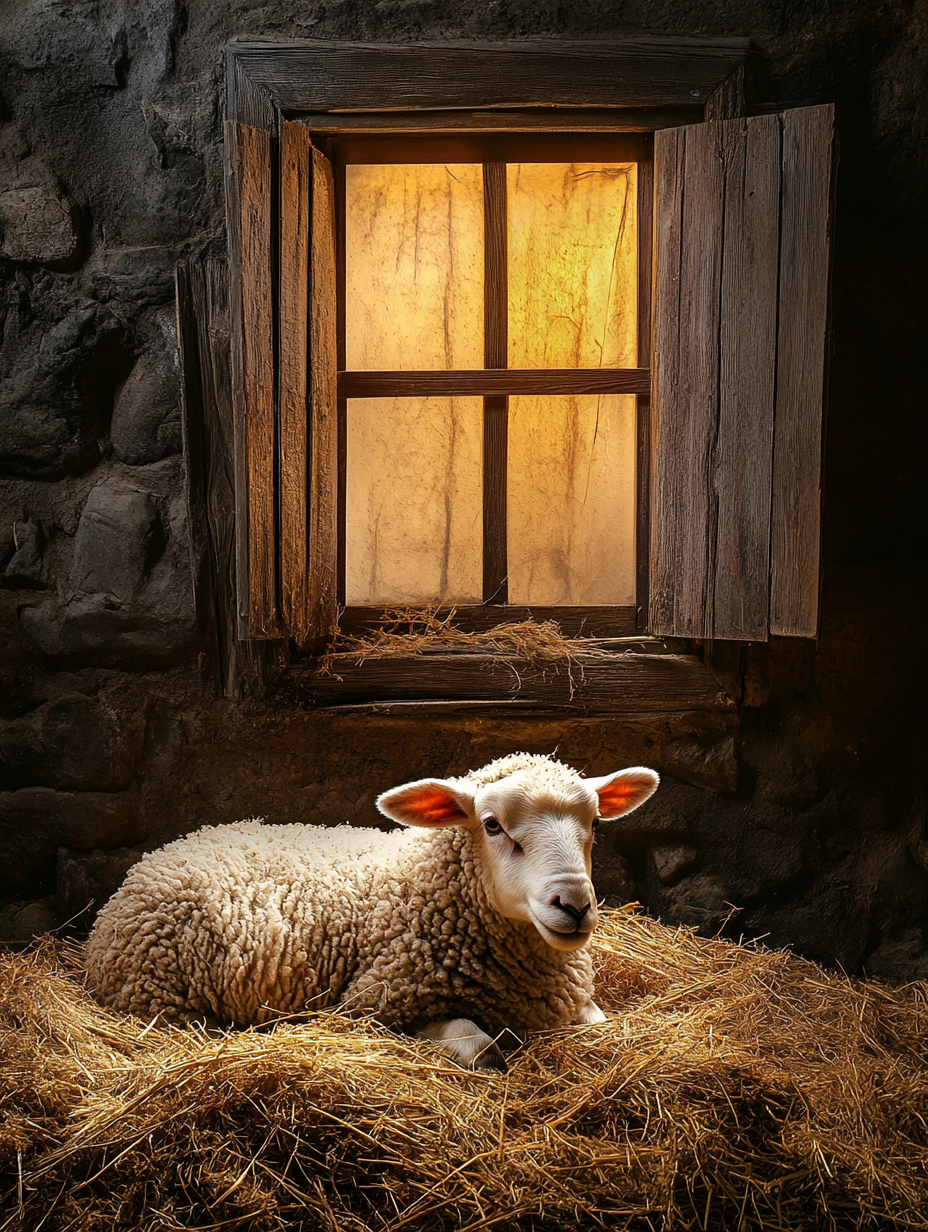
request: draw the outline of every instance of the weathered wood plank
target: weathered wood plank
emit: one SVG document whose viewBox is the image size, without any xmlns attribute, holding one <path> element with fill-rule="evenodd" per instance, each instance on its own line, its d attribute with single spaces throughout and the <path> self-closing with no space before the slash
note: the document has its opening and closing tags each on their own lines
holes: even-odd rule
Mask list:
<svg viewBox="0 0 928 1232">
<path fill-rule="evenodd" d="M 309 131 L 299 125 L 284 122 L 280 131 L 279 364 L 280 463 L 280 555 L 282 620 L 289 634 L 301 640 L 308 635 L 308 483 L 309 440 L 308 435 L 308 315 L 311 184 Z"/>
<path fill-rule="evenodd" d="M 229 190 L 233 320 L 232 339 L 233 390 L 235 410 L 237 576 L 239 638 L 279 636 L 276 593 L 275 425 L 270 136 L 264 129 L 227 125 L 226 142 Z"/>
<path fill-rule="evenodd" d="M 652 300 L 654 221 L 653 138 L 650 143 L 649 158 L 639 163 L 637 169 L 638 281 L 638 348 L 637 361 L 640 367 L 649 370 L 652 362 Z M 646 395 L 638 395 L 636 402 L 636 604 L 638 629 L 649 628 L 650 550 L 650 398 Z"/>
<path fill-rule="evenodd" d="M 356 656 L 337 656 L 331 668 L 342 680 L 294 668 L 294 684 L 308 701 L 324 704 L 396 699 L 497 700 L 509 698 L 565 707 L 579 712 L 602 711 L 613 713 L 684 710 L 731 709 L 732 704 L 708 669 L 694 656 L 625 654 L 602 658 L 582 654 L 569 668 L 566 661 L 541 668 L 523 660 L 508 662 L 491 655 L 424 654 L 404 659 L 369 659 L 359 664 Z"/>
<path fill-rule="evenodd" d="M 508 255 L 507 170 L 504 163 L 493 162 L 483 166 L 484 206 L 484 363 L 487 370 L 508 368 Z"/>
<path fill-rule="evenodd" d="M 310 269 L 310 394 L 309 551 L 307 636 L 324 636 L 334 624 L 337 608 L 338 498 L 339 479 L 337 393 L 337 290 L 334 184 L 332 164 L 314 147 L 311 152 L 312 192 L 312 239 Z"/>
<path fill-rule="evenodd" d="M 712 482 L 712 454 L 717 423 L 719 388 L 719 297 L 722 261 L 724 178 L 717 125 L 700 125 L 656 134 L 655 166 L 657 211 L 655 253 L 654 354 L 651 433 L 652 459 L 650 626 L 653 633 L 672 636 L 708 637 L 708 582 L 714 573 L 717 508 Z"/>
<path fill-rule="evenodd" d="M 232 393 L 228 267 L 225 261 L 183 262 L 177 269 L 177 299 L 181 358 L 188 514 L 194 570 L 194 584 L 199 625 L 205 639 L 209 674 L 226 697 L 262 696 L 286 662 L 286 643 L 238 641 L 237 633 L 233 398 Z"/>
<path fill-rule="evenodd" d="M 704 117 L 707 122 L 713 122 L 739 118 L 744 114 L 745 99 L 744 94 L 744 65 L 742 64 L 720 83 L 706 100 Z"/>
<path fill-rule="evenodd" d="M 645 368 L 610 369 L 488 369 L 481 370 L 346 371 L 338 374 L 339 396 L 353 398 L 420 396 L 469 396 L 502 397 L 518 394 L 541 394 L 564 395 L 626 393 L 648 394 L 650 387 L 650 371 Z"/>
<path fill-rule="evenodd" d="M 349 134 L 340 137 L 332 156 L 345 164 L 385 165 L 399 162 L 413 164 L 452 163 L 474 163 L 487 164 L 521 162 L 558 163 L 575 161 L 636 162 L 642 158 L 647 139 L 644 135 L 612 132 L 588 133 L 469 133 L 443 132 L 411 133 Z"/>
<path fill-rule="evenodd" d="M 766 641 L 768 628 L 770 512 L 776 350 L 780 175 L 780 134 L 777 116 L 764 116 L 745 121 L 735 120 L 718 125 L 725 181 L 720 311 L 718 410 L 709 481 L 718 501 L 713 551 L 715 566 L 709 577 L 707 632 L 712 638 Z"/>
<path fill-rule="evenodd" d="M 472 108 L 508 106 L 692 106 L 695 100 L 703 101 L 744 59 L 750 43 L 745 39 L 679 39 L 641 38 L 611 41 L 557 42 L 356 44 L 318 40 L 287 43 L 240 42 L 230 48 L 232 56 L 255 87 L 264 87 L 283 111 Z"/>
<path fill-rule="evenodd" d="M 486 396 L 483 408 L 483 527 L 482 532 L 483 566 L 482 593 L 485 602 L 500 604 L 508 600 L 507 484 L 508 468 L 508 397 Z M 507 173 L 505 163 L 491 162 L 483 166 L 484 205 L 484 362 L 487 369 L 506 369 L 508 365 L 508 214 Z"/>
<path fill-rule="evenodd" d="M 358 134 L 454 132 L 551 133 L 650 133 L 658 129 L 702 121 L 704 108 L 698 105 L 691 107 L 642 108 L 626 107 L 612 109 L 582 108 L 574 109 L 538 107 L 527 110 L 447 110 L 404 112 L 341 112 L 297 114 L 291 117 L 321 137 L 354 133 Z"/>
<path fill-rule="evenodd" d="M 633 636 L 636 632 L 635 607 L 532 607 L 512 605 L 483 605 L 479 606 L 455 606 L 453 624 L 463 630 L 476 632 L 488 630 L 500 624 L 530 620 L 541 622 L 548 620 L 556 620 L 565 636 L 618 637 Z M 354 606 L 343 609 L 339 622 L 341 632 L 351 635 L 367 632 L 379 626 L 386 609 L 380 608 Z"/>
<path fill-rule="evenodd" d="M 824 107 L 804 122 L 802 110 L 658 133 L 659 218 L 652 458 L 652 631 L 664 635 L 764 641 L 770 632 L 814 636 L 817 620 L 820 468 L 832 164 L 831 112 Z"/>
<path fill-rule="evenodd" d="M 482 593 L 486 603 L 505 604 L 508 599 L 507 485 L 508 465 L 508 398 L 485 398 L 483 410 L 483 555 Z"/>
<path fill-rule="evenodd" d="M 828 314 L 828 291 L 834 169 L 834 110 L 832 105 L 786 111 L 782 116 L 782 221 L 781 225 L 779 330 L 771 546 L 771 634 L 814 637 L 818 629 L 820 554 L 821 464 Z"/>
</svg>

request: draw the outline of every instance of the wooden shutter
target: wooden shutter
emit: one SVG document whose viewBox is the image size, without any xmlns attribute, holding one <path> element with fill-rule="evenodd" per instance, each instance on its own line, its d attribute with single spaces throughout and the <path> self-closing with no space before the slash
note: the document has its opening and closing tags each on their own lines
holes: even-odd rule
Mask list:
<svg viewBox="0 0 928 1232">
<path fill-rule="evenodd" d="M 657 132 L 655 153 L 656 201 L 654 327 L 651 439 L 650 627 L 657 635 L 765 641 L 770 633 L 816 636 L 818 620 L 821 457 L 833 161 L 833 107 L 825 106 Z"/>
<path fill-rule="evenodd" d="M 309 373 L 310 399 L 309 407 L 311 448 L 310 465 L 308 602 L 307 635 L 314 638 L 329 633 L 335 621 L 337 610 L 338 441 L 337 422 L 337 312 L 334 180 L 331 162 L 316 149 L 311 148 L 311 231 Z"/>
<path fill-rule="evenodd" d="M 227 185 L 229 198 L 232 331 L 231 344 L 235 446 L 236 565 L 238 638 L 280 636 L 277 609 L 275 454 L 274 335 L 272 245 L 272 168 L 270 135 L 266 130 L 238 124 L 226 126 Z"/>
<path fill-rule="evenodd" d="M 335 615 L 336 503 L 337 480 L 334 193 L 331 165 L 312 145 L 303 125 L 282 123 L 276 160 L 268 131 L 243 125 L 228 126 L 227 137 L 232 244 L 233 370 L 236 416 L 236 510 L 238 637 L 309 639 L 329 631 Z M 279 220 L 272 215 L 275 197 L 279 202 Z M 275 383 L 275 344 L 278 357 Z"/>
</svg>

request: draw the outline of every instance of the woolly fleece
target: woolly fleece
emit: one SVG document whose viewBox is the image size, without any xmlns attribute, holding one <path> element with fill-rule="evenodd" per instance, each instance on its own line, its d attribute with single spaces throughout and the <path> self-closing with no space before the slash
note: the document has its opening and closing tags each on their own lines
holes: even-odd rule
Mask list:
<svg viewBox="0 0 928 1232">
<path fill-rule="evenodd" d="M 102 1003 L 141 1015 L 181 1020 L 209 1015 L 223 1023 L 261 1023 L 279 1015 L 341 1003 L 356 1011 L 374 1013 L 383 1024 L 410 1027 L 462 1013 L 482 1021 L 488 1030 L 537 1031 L 571 1023 L 592 998 L 592 962 L 587 949 L 562 952 L 549 947 L 530 924 L 500 918 L 486 896 L 481 869 L 481 836 L 460 828 L 383 832 L 342 826 L 266 825 L 256 820 L 202 829 L 142 858 L 101 912 L 86 948 L 86 968 Z M 500 759 L 458 781 L 482 786 L 520 771 L 542 790 L 574 794 L 582 776 L 546 756 L 518 754 Z"/>
</svg>

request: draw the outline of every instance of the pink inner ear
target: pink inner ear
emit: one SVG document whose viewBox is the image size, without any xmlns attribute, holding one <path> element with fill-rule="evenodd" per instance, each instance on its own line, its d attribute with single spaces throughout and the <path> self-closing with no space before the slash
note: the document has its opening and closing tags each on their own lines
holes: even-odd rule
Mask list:
<svg viewBox="0 0 928 1232">
<path fill-rule="evenodd" d="M 401 805 L 403 810 L 414 815 L 422 822 L 428 824 L 440 824 L 452 821 L 465 820 L 467 816 L 456 799 L 450 793 L 433 788 L 428 788 L 420 791 L 402 800 Z"/>
<path fill-rule="evenodd" d="M 600 816 L 606 818 L 620 815 L 632 809 L 649 795 L 654 785 L 651 779 L 618 778 L 598 791 Z"/>
</svg>

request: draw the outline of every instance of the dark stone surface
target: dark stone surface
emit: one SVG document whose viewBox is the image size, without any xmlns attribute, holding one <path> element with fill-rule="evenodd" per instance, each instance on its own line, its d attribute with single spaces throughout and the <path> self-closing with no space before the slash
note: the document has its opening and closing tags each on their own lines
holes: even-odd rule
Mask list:
<svg viewBox="0 0 928 1232">
<path fill-rule="evenodd" d="M 13 552 L 3 569 L 2 585 L 9 588 L 32 589 L 44 589 L 44 571 L 42 555 L 42 539 L 41 530 L 35 522 L 14 521 L 11 528 Z"/>
<path fill-rule="evenodd" d="M 141 853 L 129 848 L 99 849 L 83 852 L 60 846 L 57 856 L 57 865 L 55 910 L 59 921 L 78 928 L 85 925 L 121 885 L 129 869 L 140 859 Z"/>
<path fill-rule="evenodd" d="M 121 714 L 93 696 L 72 693 L 49 703 L 0 731 L 0 790 L 12 790 L 29 786 L 40 786 L 79 791 L 117 791 L 130 786 L 142 736 L 142 724 L 137 715 Z"/>
<path fill-rule="evenodd" d="M 0 587 L 0 741 L 20 789 L 0 795 L 0 895 L 47 908 L 58 846 L 92 868 L 86 849 L 126 848 L 243 816 L 376 825 L 375 794 L 416 776 L 457 773 L 514 749 L 552 751 L 595 774 L 630 764 L 654 765 L 664 778 L 657 796 L 625 822 L 600 828 L 594 859 L 599 891 L 610 901 L 638 900 L 670 921 L 767 939 L 827 961 L 894 979 L 925 973 L 928 920 L 928 842 L 923 797 L 924 493 L 928 252 L 928 111 L 924 105 L 928 10 L 913 0 L 799 0 L 795 3 L 633 0 L 570 5 L 462 0 L 221 4 L 216 0 L 104 0 L 88 5 L 8 5 L 0 18 L 0 145 L 4 259 L 0 263 L 0 472 L 0 568 L 14 558 L 13 522 L 37 526 L 44 592 Z M 605 38 L 637 36 L 750 36 L 747 99 L 756 110 L 834 100 L 841 140 L 833 283 L 834 346 L 828 413 L 822 631 L 817 644 L 781 639 L 745 649 L 740 729 L 708 716 L 667 715 L 638 720 L 407 719 L 309 715 L 280 698 L 263 705 L 219 700 L 197 666 L 171 335 L 174 265 L 184 257 L 223 254 L 221 64 L 225 41 L 241 36 L 407 41 L 415 39 Z"/>
<path fill-rule="evenodd" d="M 64 845 L 81 848 L 99 847 L 139 841 L 145 837 L 129 793 L 58 792 L 41 786 L 0 793 L 0 882 L 15 891 L 53 870 L 58 847 Z"/>
<path fill-rule="evenodd" d="M 149 324 L 147 346 L 137 360 L 126 382 L 116 396 L 111 427 L 111 437 L 114 453 L 122 461 L 132 465 L 152 464 L 181 450 L 181 435 L 180 376 L 177 353 L 176 330 L 171 315 L 161 310 Z"/>
</svg>

